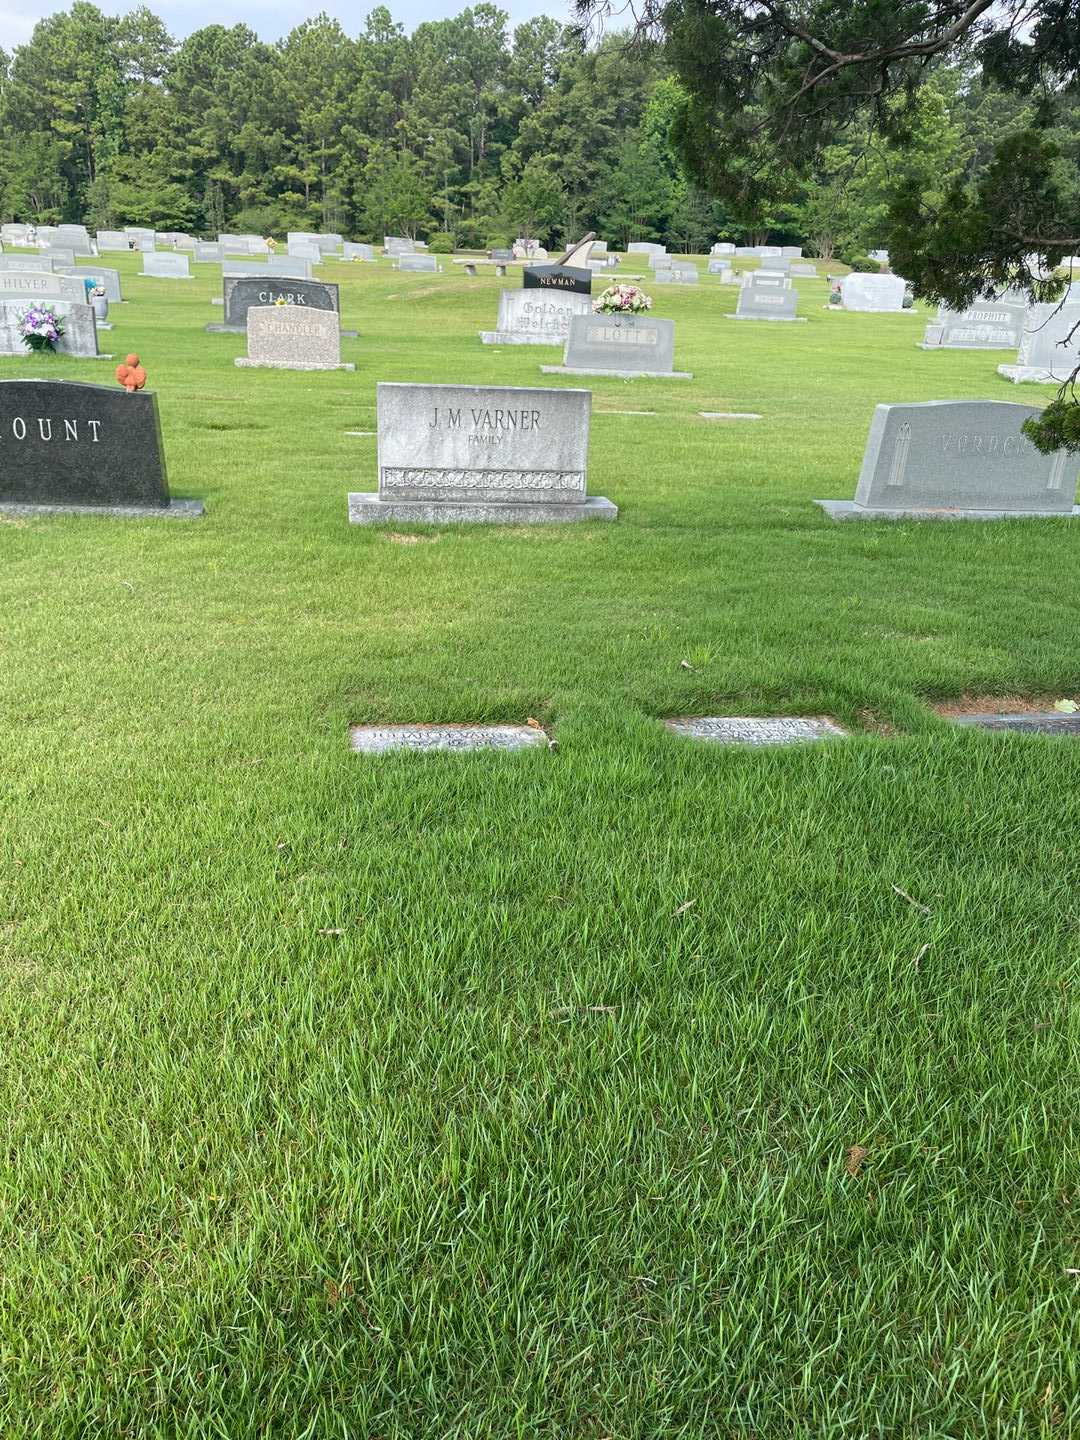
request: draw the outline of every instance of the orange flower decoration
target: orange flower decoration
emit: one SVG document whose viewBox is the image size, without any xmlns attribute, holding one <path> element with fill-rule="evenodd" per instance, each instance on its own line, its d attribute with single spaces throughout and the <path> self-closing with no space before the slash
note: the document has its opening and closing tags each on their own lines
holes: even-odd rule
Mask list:
<svg viewBox="0 0 1080 1440">
<path fill-rule="evenodd" d="M 146 373 L 137 354 L 129 354 L 126 358 L 126 362 L 118 366 L 115 373 L 118 381 L 129 393 L 133 393 L 144 388 L 147 380 Z"/>
</svg>

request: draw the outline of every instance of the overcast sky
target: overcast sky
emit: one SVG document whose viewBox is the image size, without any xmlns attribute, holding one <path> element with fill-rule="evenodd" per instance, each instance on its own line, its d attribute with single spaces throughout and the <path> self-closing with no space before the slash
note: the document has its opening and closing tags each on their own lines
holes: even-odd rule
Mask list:
<svg viewBox="0 0 1080 1440">
<path fill-rule="evenodd" d="M 178 39 L 207 24 L 246 24 L 265 40 L 277 39 L 297 24 L 324 11 L 338 19 L 348 34 L 355 35 L 361 30 L 365 16 L 376 7 L 377 0 L 312 1 L 298 0 L 248 0 L 234 5 L 206 0 L 143 0 L 159 16 Z M 28 39 L 37 20 L 68 7 L 62 0 L 0 0 L 0 46 L 8 50 Z M 464 9 L 470 0 L 385 0 L 393 18 L 411 30 L 422 20 L 450 17 Z M 567 0 L 499 0 L 500 8 L 510 13 L 511 25 L 542 13 L 565 21 L 571 17 Z M 139 0 L 94 0 L 104 13 L 121 13 L 138 7 Z"/>
</svg>

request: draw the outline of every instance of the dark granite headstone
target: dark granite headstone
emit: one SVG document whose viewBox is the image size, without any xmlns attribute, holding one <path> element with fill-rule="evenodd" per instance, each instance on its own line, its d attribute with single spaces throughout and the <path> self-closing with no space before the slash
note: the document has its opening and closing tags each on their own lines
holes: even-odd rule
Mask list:
<svg viewBox="0 0 1080 1440">
<path fill-rule="evenodd" d="M 557 264 L 529 265 L 523 267 L 523 289 L 546 289 L 581 294 L 591 294 L 592 284 L 592 271 Z"/>
<path fill-rule="evenodd" d="M 336 284 L 272 275 L 265 277 L 224 277 L 224 325 L 246 330 L 247 311 L 253 307 L 272 306 L 282 299 L 288 305 L 339 312 L 339 288 Z"/>
<path fill-rule="evenodd" d="M 146 391 L 130 394 L 121 389 L 70 381 L 0 379 L 0 507 L 64 507 L 201 514 L 200 502 L 170 502 L 156 396 Z"/>
</svg>

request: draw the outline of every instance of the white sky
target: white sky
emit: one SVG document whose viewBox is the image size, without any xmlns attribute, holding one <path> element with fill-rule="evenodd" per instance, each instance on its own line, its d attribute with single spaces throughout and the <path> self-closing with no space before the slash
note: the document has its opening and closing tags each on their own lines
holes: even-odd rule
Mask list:
<svg viewBox="0 0 1080 1440">
<path fill-rule="evenodd" d="M 205 0 L 145 0 L 148 8 L 163 20 L 173 35 L 179 39 L 211 22 L 227 26 L 243 22 L 265 40 L 275 40 L 298 24 L 324 11 L 338 20 L 349 35 L 359 34 L 367 14 L 376 7 L 377 0 L 276 0 L 249 0 L 232 6 Z M 0 0 L 0 47 L 8 51 L 29 38 L 37 21 L 69 6 L 61 0 Z M 450 17 L 465 9 L 470 0 L 385 0 L 394 19 L 411 31 L 421 21 Z M 567 23 L 571 17 L 570 0 L 496 0 L 500 8 L 509 13 L 511 26 L 543 13 Z M 122 13 L 137 8 L 141 0 L 94 0 L 104 13 Z"/>
</svg>

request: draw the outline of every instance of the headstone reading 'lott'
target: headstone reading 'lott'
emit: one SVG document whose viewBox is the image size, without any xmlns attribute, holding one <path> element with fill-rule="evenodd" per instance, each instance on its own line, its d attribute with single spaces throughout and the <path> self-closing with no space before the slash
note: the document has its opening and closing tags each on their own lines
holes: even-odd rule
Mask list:
<svg viewBox="0 0 1080 1440">
<path fill-rule="evenodd" d="M 1072 516 L 1080 512 L 1074 505 L 1080 459 L 1063 451 L 1043 456 L 1021 431 L 1024 421 L 1041 413 L 1037 408 L 997 401 L 935 401 L 876 406 L 854 502 L 816 501 L 833 519 L 908 518 L 974 519 L 979 520 L 1025 517 Z"/>
<path fill-rule="evenodd" d="M 354 364 L 341 362 L 339 320 L 336 312 L 292 305 L 249 308 L 247 315 L 247 332 L 248 355 L 235 361 L 236 366 L 243 368 L 269 368 L 301 371 L 354 370 Z"/>
<path fill-rule="evenodd" d="M 117 388 L 68 381 L 0 379 L 0 509 L 14 512 L 52 510 L 150 516 L 191 517 L 203 514 L 202 502 L 170 500 L 156 396 L 146 391 L 131 394 Z"/>
<path fill-rule="evenodd" d="M 902 277 L 889 274 L 851 273 L 841 280 L 842 305 L 845 310 L 871 312 L 902 312 L 906 282 Z"/>
<path fill-rule="evenodd" d="M 156 252 L 144 254 L 142 274 L 143 277 L 183 280 L 191 280 L 188 255 L 176 252 Z"/>
<path fill-rule="evenodd" d="M 99 358 L 96 319 L 93 308 L 89 304 L 63 299 L 48 298 L 42 302 L 64 319 L 65 332 L 55 347 L 57 353 L 76 358 Z M 27 298 L 17 299 L 0 299 L 0 356 L 16 356 L 25 359 L 29 352 L 18 329 L 31 303 Z"/>
<path fill-rule="evenodd" d="M 503 290 L 500 294 L 497 330 L 479 332 L 483 344 L 540 345 L 558 346 L 565 343 L 572 316 L 590 314 L 591 304 L 588 296 L 555 291 L 544 293 L 534 290 Z"/>
<path fill-rule="evenodd" d="M 210 333 L 242 333 L 246 330 L 247 314 L 250 308 L 272 306 L 278 304 L 339 312 L 339 287 L 335 284 L 319 281 L 307 281 L 269 274 L 265 277 L 224 277 L 223 282 L 224 322 L 208 324 L 206 328 Z M 356 332 L 342 331 L 345 336 Z"/>
<path fill-rule="evenodd" d="M 1014 302 L 1003 298 L 977 301 L 962 312 L 943 306 L 939 308 L 936 321 L 927 326 L 922 344 L 923 349 L 1017 349 L 1023 340 L 1026 305 L 1022 300 Z"/>
<path fill-rule="evenodd" d="M 587 497 L 586 484 L 591 395 L 587 390 L 380 383 L 377 388 L 379 493 L 354 493 L 349 495 L 349 518 L 354 524 L 380 521 L 541 523 L 616 518 L 617 508 L 603 497 Z"/>
<path fill-rule="evenodd" d="M 580 314 L 570 320 L 563 366 L 541 366 L 544 373 L 591 375 L 608 375 L 626 379 L 635 378 L 693 379 L 692 373 L 674 371 L 674 321 L 646 315 Z"/>
<path fill-rule="evenodd" d="M 1028 311 L 1015 365 L 998 366 L 999 374 L 1017 383 L 1026 382 L 1061 385 L 1080 363 L 1080 303 L 1073 302 L 1070 294 L 1065 304 L 1047 303 L 1034 305 Z"/>
<path fill-rule="evenodd" d="M 558 261 L 552 264 L 531 264 L 523 266 L 523 289 L 553 290 L 584 295 L 591 294 L 592 272 L 588 265 L 589 256 L 595 233 L 590 231 L 580 242 L 570 247 Z"/>
<path fill-rule="evenodd" d="M 789 285 L 781 287 L 772 287 L 755 284 L 742 286 L 739 293 L 736 313 L 728 318 L 740 320 L 754 320 L 791 322 L 803 319 L 797 314 L 798 292 Z"/>
</svg>

